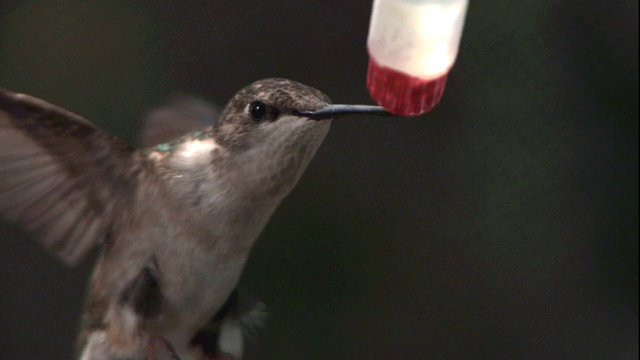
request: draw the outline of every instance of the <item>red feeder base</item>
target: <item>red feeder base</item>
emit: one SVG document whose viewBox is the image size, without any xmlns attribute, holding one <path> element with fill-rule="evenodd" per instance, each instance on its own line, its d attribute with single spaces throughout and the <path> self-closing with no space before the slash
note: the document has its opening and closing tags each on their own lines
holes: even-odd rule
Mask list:
<svg viewBox="0 0 640 360">
<path fill-rule="evenodd" d="M 423 79 L 406 74 L 388 67 L 379 65 L 376 61 L 370 58 L 367 76 L 367 86 L 371 96 L 378 104 L 393 114 L 405 116 L 418 115 L 429 111 L 438 104 L 443 94 L 447 78 L 447 74 L 437 78 L 428 80 Z"/>
</svg>

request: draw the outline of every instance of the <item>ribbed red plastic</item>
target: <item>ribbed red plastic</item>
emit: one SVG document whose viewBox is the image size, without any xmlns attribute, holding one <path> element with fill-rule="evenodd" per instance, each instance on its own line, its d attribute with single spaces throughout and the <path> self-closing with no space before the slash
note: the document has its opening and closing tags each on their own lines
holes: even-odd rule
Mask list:
<svg viewBox="0 0 640 360">
<path fill-rule="evenodd" d="M 443 94 L 446 84 L 447 74 L 435 79 L 427 80 L 412 76 L 393 69 L 391 68 L 379 65 L 374 59 L 370 57 L 367 75 L 367 87 L 373 100 L 390 112 L 397 115 L 408 116 L 422 114 L 431 110 L 438 104 Z"/>
</svg>

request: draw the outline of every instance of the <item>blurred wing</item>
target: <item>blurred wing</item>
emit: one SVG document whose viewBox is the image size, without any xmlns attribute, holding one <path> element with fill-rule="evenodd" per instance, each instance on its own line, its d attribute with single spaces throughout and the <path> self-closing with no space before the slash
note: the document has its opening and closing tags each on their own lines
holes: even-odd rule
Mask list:
<svg viewBox="0 0 640 360">
<path fill-rule="evenodd" d="M 192 131 L 201 130 L 206 127 L 213 125 L 219 116 L 220 112 L 219 108 L 214 105 L 195 97 L 187 95 L 177 95 L 166 105 L 155 109 L 145 116 L 141 133 L 141 147 L 145 148 L 160 144 L 167 143 Z"/>
<path fill-rule="evenodd" d="M 196 334 L 191 343 L 195 345 L 199 345 L 206 354 L 211 354 L 215 355 L 224 354 L 232 355 L 236 358 L 241 359 L 247 345 L 244 338 L 249 339 L 256 335 L 258 329 L 264 327 L 267 318 L 266 305 L 247 294 L 236 289 L 227 300 L 225 303 L 208 323 Z"/>
<path fill-rule="evenodd" d="M 133 150 L 125 143 L 99 129 L 86 119 L 38 99 L 0 89 L 0 215 L 22 224 L 27 229 L 38 234 L 44 246 L 71 265 L 77 263 L 98 243 L 105 239 L 109 231 L 114 206 L 118 197 L 126 197 L 130 187 L 130 179 L 126 174 Z"/>
</svg>

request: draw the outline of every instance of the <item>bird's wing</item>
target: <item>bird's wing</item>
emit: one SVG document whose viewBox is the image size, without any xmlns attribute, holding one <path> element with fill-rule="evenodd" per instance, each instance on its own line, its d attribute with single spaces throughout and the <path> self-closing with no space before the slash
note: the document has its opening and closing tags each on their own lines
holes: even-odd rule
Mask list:
<svg viewBox="0 0 640 360">
<path fill-rule="evenodd" d="M 154 109 L 147 114 L 143 120 L 143 126 L 140 141 L 141 148 L 151 147 L 152 146 L 169 142 L 192 131 L 199 130 L 213 125 L 219 116 L 221 111 L 217 106 L 201 99 L 188 95 L 180 94 L 174 96 L 167 104 Z"/>
<path fill-rule="evenodd" d="M 101 130 L 84 118 L 36 98 L 0 89 L 0 215 L 19 223 L 27 229 L 37 234 L 45 247 L 69 264 L 76 264 L 98 243 L 106 238 L 110 230 L 116 200 L 129 196 L 132 184 L 131 175 L 127 173 L 128 163 L 132 158 L 133 149 L 124 142 Z"/>
<path fill-rule="evenodd" d="M 249 294 L 235 289 L 225 303 L 203 328 L 199 330 L 191 342 L 194 345 L 199 345 L 206 354 L 228 354 L 240 359 L 244 351 L 245 345 L 245 338 L 250 339 L 257 334 L 258 329 L 264 326 L 267 317 L 266 306 L 265 304 L 257 300 Z"/>
</svg>

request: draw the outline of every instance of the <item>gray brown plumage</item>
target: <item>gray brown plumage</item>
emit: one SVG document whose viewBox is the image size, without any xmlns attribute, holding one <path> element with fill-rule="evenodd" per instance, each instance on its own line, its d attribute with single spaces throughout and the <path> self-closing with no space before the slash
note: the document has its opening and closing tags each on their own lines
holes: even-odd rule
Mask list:
<svg viewBox="0 0 640 360">
<path fill-rule="evenodd" d="M 266 79 L 249 85 L 234 96 L 214 124 L 165 143 L 138 151 L 79 116 L 30 96 L 0 90 L 0 214 L 20 224 L 35 234 L 45 247 L 69 264 L 77 264 L 97 244 L 103 245 L 91 279 L 78 343 L 79 355 L 82 360 L 147 359 L 151 353 L 175 354 L 185 360 L 203 358 L 202 349 L 194 337 L 206 328 L 220 332 L 215 339 L 230 339 L 227 343 L 214 348 L 241 353 L 242 343 L 234 324 L 239 316 L 224 309 L 238 282 L 251 248 L 276 207 L 295 185 L 323 140 L 334 116 L 372 111 L 371 107 L 331 106 L 328 97 L 315 89 L 287 79 Z M 184 112 L 169 108 L 170 115 L 161 120 L 167 122 Z M 214 113 L 205 107 L 199 110 L 201 114 Z M 167 136 L 161 133 L 149 141 Z"/>
</svg>

